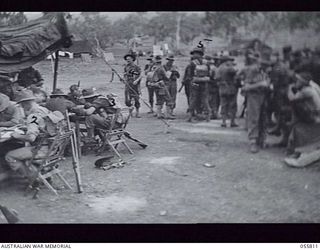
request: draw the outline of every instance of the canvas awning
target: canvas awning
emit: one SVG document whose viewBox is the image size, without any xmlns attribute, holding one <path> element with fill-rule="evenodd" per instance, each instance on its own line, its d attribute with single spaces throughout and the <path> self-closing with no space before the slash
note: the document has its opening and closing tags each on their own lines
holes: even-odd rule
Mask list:
<svg viewBox="0 0 320 250">
<path fill-rule="evenodd" d="M 68 47 L 72 44 L 71 39 L 63 13 L 56 13 L 48 13 L 39 19 L 33 20 L 24 24 L 13 26 L 0 27 L 0 73 L 11 73 L 18 72 L 35 64 L 44 59 L 49 55 L 63 47 Z"/>
</svg>

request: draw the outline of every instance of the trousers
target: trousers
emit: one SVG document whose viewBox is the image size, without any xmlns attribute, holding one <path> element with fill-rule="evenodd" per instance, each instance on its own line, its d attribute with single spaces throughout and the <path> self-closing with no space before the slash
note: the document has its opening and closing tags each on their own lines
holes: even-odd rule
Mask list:
<svg viewBox="0 0 320 250">
<path fill-rule="evenodd" d="M 27 146 L 25 147 L 19 148 L 8 152 L 5 157 L 5 159 L 11 169 L 15 171 L 19 170 L 20 168 L 24 168 L 26 167 L 25 162 L 26 161 L 31 159 L 33 155 L 33 151 L 35 147 L 31 146 Z M 46 146 L 42 146 L 44 147 L 41 147 L 37 154 L 35 158 L 41 158 L 45 157 L 48 152 L 48 147 Z"/>
<path fill-rule="evenodd" d="M 176 106 L 177 89 L 177 82 L 175 81 L 171 81 L 173 82 L 170 82 L 168 86 L 168 90 L 170 95 L 170 105 L 172 109 L 173 107 L 173 110 Z"/>
<path fill-rule="evenodd" d="M 148 93 L 149 104 L 153 107 L 154 101 L 154 97 L 156 90 L 155 92 L 155 88 L 151 87 L 147 87 Z"/>
<path fill-rule="evenodd" d="M 237 110 L 237 94 L 233 95 L 222 95 L 220 96 L 221 106 L 221 115 L 226 118 L 235 118 Z"/>
<path fill-rule="evenodd" d="M 93 114 L 91 115 L 86 117 L 85 122 L 87 128 L 96 128 L 109 129 L 111 125 L 111 120 L 103 117 L 97 114 Z"/>
<path fill-rule="evenodd" d="M 139 109 L 140 107 L 139 95 L 140 91 L 140 85 L 138 84 L 136 85 L 130 85 L 125 87 L 125 103 L 127 107 L 131 107 L 132 105 L 132 101 L 134 101 L 134 104 L 135 108 Z"/>
<path fill-rule="evenodd" d="M 217 115 L 218 113 L 219 108 L 220 104 L 219 88 L 216 86 L 212 86 L 212 84 L 210 84 L 208 88 L 209 88 L 209 103 L 211 110 L 211 111 L 213 115 Z"/>
<path fill-rule="evenodd" d="M 190 93 L 190 103 L 189 110 L 192 115 L 194 115 L 195 111 L 200 109 L 198 108 L 203 107 L 203 109 L 206 114 L 210 114 L 211 113 L 211 109 L 209 103 L 208 87 L 208 83 L 202 83 L 200 84 L 196 84 L 198 85 L 191 84 Z"/>
<path fill-rule="evenodd" d="M 169 94 L 168 86 L 166 86 L 166 87 L 168 91 L 166 91 L 164 87 L 162 88 L 160 88 L 156 89 L 156 105 L 160 106 L 164 106 L 162 105 L 166 104 L 166 106 L 170 106 L 172 102 L 171 103 L 171 98 Z"/>
<path fill-rule="evenodd" d="M 265 139 L 266 135 L 266 98 L 265 94 L 261 93 L 247 93 L 247 117 L 248 135 L 249 141 L 253 139 L 258 141 L 262 141 Z"/>
</svg>

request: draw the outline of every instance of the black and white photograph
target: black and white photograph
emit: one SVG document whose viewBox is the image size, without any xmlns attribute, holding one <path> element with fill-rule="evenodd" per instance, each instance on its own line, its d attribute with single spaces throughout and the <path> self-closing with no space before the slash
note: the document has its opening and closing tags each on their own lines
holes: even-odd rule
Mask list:
<svg viewBox="0 0 320 250">
<path fill-rule="evenodd" d="M 0 224 L 144 224 L 247 223 L 319 223 L 320 165 L 320 12 L 286 11 L 202 11 L 72 12 L 0 12 Z"/>
</svg>

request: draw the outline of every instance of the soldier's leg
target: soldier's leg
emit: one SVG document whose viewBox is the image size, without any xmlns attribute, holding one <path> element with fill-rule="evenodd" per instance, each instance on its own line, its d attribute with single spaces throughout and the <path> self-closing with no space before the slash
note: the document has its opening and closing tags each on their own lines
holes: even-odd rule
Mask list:
<svg viewBox="0 0 320 250">
<path fill-rule="evenodd" d="M 27 172 L 25 161 L 31 159 L 33 155 L 33 147 L 24 147 L 10 151 L 6 154 L 5 159 L 7 163 L 12 170 L 17 172 L 21 174 L 21 175 L 25 177 L 28 176 L 28 170 Z"/>
<path fill-rule="evenodd" d="M 172 113 L 172 109 L 173 105 L 174 105 L 172 95 L 171 97 L 172 89 L 172 83 L 169 83 L 167 86 L 167 90 L 169 91 L 166 91 L 164 96 L 166 108 L 165 113 L 165 119 L 176 119 L 170 114 Z"/>
<path fill-rule="evenodd" d="M 164 96 L 161 90 L 163 89 L 157 89 L 156 92 L 156 101 L 157 111 L 156 109 L 157 118 L 163 118 L 162 112 L 162 108 L 165 100 L 164 101 Z"/>
<path fill-rule="evenodd" d="M 185 82 L 184 90 L 185 88 L 185 93 L 187 98 L 188 108 L 189 110 L 190 102 L 190 84 L 186 83 Z"/>
<path fill-rule="evenodd" d="M 139 97 L 140 89 L 140 84 L 138 85 L 136 85 L 134 89 L 136 90 L 132 93 L 132 95 L 133 93 L 132 98 L 134 101 L 134 105 L 136 109 L 136 118 L 141 118 L 139 111 L 141 105 L 140 104 L 140 95 Z"/>
<path fill-rule="evenodd" d="M 231 95 L 229 101 L 229 110 L 231 122 L 230 126 L 233 127 L 238 127 L 238 126 L 235 121 L 237 110 L 237 94 L 233 95 Z"/>
<path fill-rule="evenodd" d="M 87 133 L 87 137 L 91 139 L 93 139 L 95 134 L 94 133 L 95 128 L 108 129 L 110 129 L 111 124 L 110 120 L 108 120 L 105 118 L 104 118 L 97 114 L 93 114 L 91 115 L 86 117 L 85 120 L 85 124 L 88 132 Z"/>
<path fill-rule="evenodd" d="M 264 96 L 263 95 L 248 93 L 247 96 L 247 119 L 248 133 L 248 137 L 250 141 L 250 150 L 253 154 L 254 153 L 258 152 L 259 148 L 258 150 L 257 144 L 259 136 L 259 122 L 261 110 L 262 105 L 264 100 Z"/>
<path fill-rule="evenodd" d="M 266 147 L 265 146 L 266 134 L 268 123 L 268 103 L 266 99 L 265 100 L 261 105 L 261 107 L 259 119 L 259 128 L 258 145 L 262 148 Z"/>
<path fill-rule="evenodd" d="M 131 107 L 132 105 L 131 101 L 129 88 L 126 86 L 125 89 L 125 103 L 127 107 Z"/>
<path fill-rule="evenodd" d="M 172 111 L 176 108 L 177 91 L 177 82 L 173 82 L 171 89 L 171 92 L 170 92 L 172 99 Z M 173 115 L 173 111 L 172 113 L 171 111 L 171 115 Z"/>
<path fill-rule="evenodd" d="M 211 105 L 212 111 L 212 119 L 216 119 L 218 118 L 219 102 L 219 91 L 217 87 L 214 87 L 212 91 L 212 107 Z"/>
<path fill-rule="evenodd" d="M 225 127 L 227 126 L 226 124 L 228 108 L 228 103 L 227 96 L 223 95 L 222 96 L 220 95 L 221 106 L 221 110 L 220 114 L 221 112 L 222 122 L 221 127 Z"/>
<path fill-rule="evenodd" d="M 149 103 L 151 107 L 150 112 L 147 113 L 153 113 L 154 96 L 154 88 L 150 87 L 147 88 L 148 92 L 148 97 Z"/>
<path fill-rule="evenodd" d="M 198 99 L 199 87 L 195 86 L 191 86 L 190 91 L 190 97 L 189 102 L 190 100 L 189 111 L 189 117 L 188 121 L 192 121 L 195 115 L 195 111 L 197 107 Z"/>
<path fill-rule="evenodd" d="M 204 110 L 206 117 L 206 121 L 210 122 L 211 110 L 209 103 L 208 87 L 208 83 L 206 83 L 201 85 L 201 97 L 200 97 L 202 102 L 201 102 L 204 109 Z"/>
</svg>

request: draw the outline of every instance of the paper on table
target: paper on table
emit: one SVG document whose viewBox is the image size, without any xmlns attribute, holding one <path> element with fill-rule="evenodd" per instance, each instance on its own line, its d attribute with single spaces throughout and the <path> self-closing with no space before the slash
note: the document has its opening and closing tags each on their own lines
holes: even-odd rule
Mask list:
<svg viewBox="0 0 320 250">
<path fill-rule="evenodd" d="M 24 134 L 24 131 L 23 131 L 18 128 L 14 128 L 16 129 L 1 131 L 0 134 L 0 138 L 2 139 L 6 139 L 10 138 L 13 132 L 16 132 L 20 134 Z"/>
</svg>

